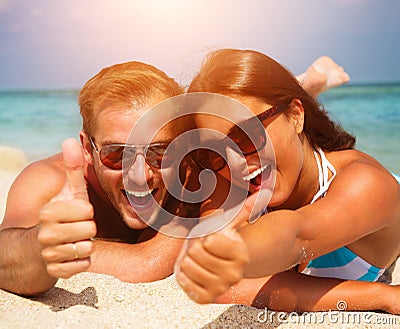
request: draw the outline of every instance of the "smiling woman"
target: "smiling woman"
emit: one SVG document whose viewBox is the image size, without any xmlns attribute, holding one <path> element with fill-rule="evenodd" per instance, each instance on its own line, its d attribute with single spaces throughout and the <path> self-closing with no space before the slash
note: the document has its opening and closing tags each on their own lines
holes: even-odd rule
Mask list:
<svg viewBox="0 0 400 329">
<path fill-rule="evenodd" d="M 332 281 L 314 280 L 316 276 L 359 281 L 377 281 L 397 258 L 400 250 L 400 206 L 399 185 L 390 173 L 378 161 L 354 148 L 355 138 L 329 118 L 329 114 L 299 83 L 294 75 L 273 59 L 253 50 L 222 49 L 210 53 L 189 88 L 189 92 L 215 92 L 232 97 L 248 107 L 262 124 L 271 141 L 277 162 L 269 164 L 277 179 L 270 200 L 264 205 L 267 210 L 260 214 L 258 221 L 249 225 L 253 203 L 258 194 L 256 175 L 263 175 L 266 171 L 260 161 L 262 154 L 244 152 L 239 141 L 235 153 L 242 153 L 242 161 L 227 161 L 228 166 L 209 167 L 218 171 L 220 183 L 201 209 L 222 217 L 226 216 L 218 211 L 229 185 L 239 185 L 230 172 L 236 172 L 244 179 L 252 177 L 248 191 L 250 196 L 237 216 L 232 217 L 232 222 L 220 231 L 208 237 L 191 241 L 178 260 L 177 267 L 177 279 L 190 297 L 201 303 L 212 302 L 220 295 L 218 301 L 249 303 L 264 307 L 286 308 L 269 295 L 277 288 L 283 295 L 282 304 L 291 298 L 284 293 L 286 286 L 290 292 L 296 285 L 292 282 L 304 282 L 311 296 L 325 296 L 325 289 L 331 290 Z M 356 298 L 353 307 L 375 307 L 373 303 L 361 306 Z M 332 304 L 336 296 L 328 294 L 325 300 Z M 303 274 L 292 272 L 277 274 L 290 268 Z M 254 281 L 239 280 L 244 276 Z M 273 110 L 282 105 L 282 111 Z M 243 174 L 245 167 L 250 174 Z M 340 284 L 340 280 L 334 280 L 334 284 Z M 357 282 L 353 287 L 362 287 Z M 266 275 L 277 275 L 272 279 Z M 393 289 L 393 293 L 398 293 L 398 289 Z"/>
</svg>

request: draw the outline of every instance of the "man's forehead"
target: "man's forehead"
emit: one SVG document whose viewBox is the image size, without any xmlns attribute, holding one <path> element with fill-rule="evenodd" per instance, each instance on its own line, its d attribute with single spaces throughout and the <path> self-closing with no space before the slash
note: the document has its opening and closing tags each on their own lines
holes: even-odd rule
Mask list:
<svg viewBox="0 0 400 329">
<path fill-rule="evenodd" d="M 122 115 L 129 115 L 132 117 L 137 117 L 136 121 L 140 119 L 140 117 L 153 108 L 158 104 L 168 98 L 166 95 L 154 95 L 145 99 L 141 99 L 137 98 L 127 101 L 120 100 L 116 99 L 109 99 L 103 102 L 97 111 L 97 116 L 104 114 L 105 116 Z"/>
<path fill-rule="evenodd" d="M 118 131 L 124 132 L 127 137 L 129 144 L 145 144 L 165 142 L 170 142 L 178 136 L 193 127 L 193 118 L 188 116 L 179 116 L 175 118 L 170 115 L 161 108 L 157 107 L 153 108 L 143 107 L 140 109 L 131 109 L 110 107 L 104 111 L 97 119 L 98 125 L 98 132 L 103 135 L 105 133 L 108 135 L 114 134 Z"/>
<path fill-rule="evenodd" d="M 164 94 L 157 90 L 148 90 L 148 95 L 138 95 L 136 98 L 132 95 L 123 95 L 125 96 L 117 95 L 112 95 L 105 98 L 98 106 L 101 111 L 107 108 L 116 108 L 128 110 L 139 111 L 145 111 L 150 109 L 158 104 L 163 101 L 171 97 L 171 96 Z"/>
<path fill-rule="evenodd" d="M 194 122 L 193 117 L 187 116 L 182 116 L 175 118 L 161 115 L 155 111 L 145 113 L 135 124 L 130 137 L 130 140 L 135 142 L 140 141 L 143 143 L 171 142 L 180 135 L 189 130 L 194 129 Z"/>
</svg>

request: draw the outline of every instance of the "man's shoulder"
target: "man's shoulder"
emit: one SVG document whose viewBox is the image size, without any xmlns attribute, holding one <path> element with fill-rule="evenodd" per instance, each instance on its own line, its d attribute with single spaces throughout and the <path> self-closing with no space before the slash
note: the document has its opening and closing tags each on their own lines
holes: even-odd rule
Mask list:
<svg viewBox="0 0 400 329">
<path fill-rule="evenodd" d="M 65 171 L 63 165 L 62 154 L 58 153 L 56 154 L 44 159 L 38 160 L 29 164 L 22 172 L 21 174 L 26 177 L 27 176 L 41 176 L 50 178 L 53 177 L 59 177 L 60 179 L 65 177 Z"/>
</svg>

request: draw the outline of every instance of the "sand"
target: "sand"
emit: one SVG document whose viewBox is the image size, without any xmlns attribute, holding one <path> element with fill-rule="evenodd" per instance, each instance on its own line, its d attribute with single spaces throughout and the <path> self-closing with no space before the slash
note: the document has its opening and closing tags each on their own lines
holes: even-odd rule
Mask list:
<svg viewBox="0 0 400 329">
<path fill-rule="evenodd" d="M 14 148 L 7 146 L 0 145 L 0 223 L 2 222 L 4 215 L 7 194 L 12 183 L 21 170 L 29 163 L 23 151 L 17 148 Z"/>
<path fill-rule="evenodd" d="M 400 328 L 400 317 L 378 312 L 326 312 L 298 314 L 292 313 L 287 314 L 270 312 L 242 305 L 199 305 L 190 300 L 176 283 L 174 276 L 152 283 L 131 284 L 122 282 L 111 276 L 89 273 L 80 273 L 67 280 L 60 279 L 54 287 L 41 297 L 27 298 L 0 290 L 0 328 L 158 328 L 295 328 Z M 11 183 L 21 168 L 19 159 L 13 168 L 11 156 L 4 168 L 0 166 L 0 214 L 4 212 L 5 197 Z M 400 283 L 400 261 L 398 261 L 393 276 L 395 283 Z M 4 159 L 0 148 L 0 163 Z"/>
<path fill-rule="evenodd" d="M 60 280 L 55 287 L 39 298 L 24 298 L 0 290 L 0 328 L 146 328 L 304 328 L 321 327 L 322 320 L 325 328 L 395 328 L 395 321 L 400 328 L 400 317 L 381 313 L 367 312 L 360 313 L 348 312 L 315 313 L 302 315 L 290 314 L 285 318 L 281 315 L 270 313 L 266 314 L 263 310 L 245 306 L 233 305 L 200 305 L 191 301 L 177 285 L 174 276 L 152 283 L 132 284 L 124 283 L 110 276 L 87 273 L 81 273 L 68 280 Z M 343 322 L 347 322 L 349 326 L 343 326 Z M 372 323 L 382 323 L 371 327 Z"/>
</svg>

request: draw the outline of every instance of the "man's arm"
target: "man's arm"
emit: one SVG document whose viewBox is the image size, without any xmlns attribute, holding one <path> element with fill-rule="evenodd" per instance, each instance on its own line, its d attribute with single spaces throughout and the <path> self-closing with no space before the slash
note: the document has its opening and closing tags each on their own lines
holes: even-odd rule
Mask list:
<svg viewBox="0 0 400 329">
<path fill-rule="evenodd" d="M 35 295 L 45 291 L 52 287 L 59 278 L 67 278 L 88 268 L 90 264 L 91 243 L 90 238 L 94 236 L 96 231 L 91 204 L 82 197 L 87 192 L 83 177 L 83 166 L 75 166 L 77 158 L 82 155 L 78 144 L 78 152 L 70 152 L 66 163 L 64 158 L 64 169 L 61 155 L 56 156 L 30 165 L 17 177 L 9 192 L 5 216 L 0 228 L 1 232 L 0 237 L 2 245 L 6 245 L 0 252 L 0 288 L 24 295 Z M 83 194 L 82 185 L 85 190 Z"/>
<path fill-rule="evenodd" d="M 183 243 L 183 239 L 170 237 L 161 233 L 157 233 L 152 237 L 145 241 L 133 244 L 100 240 L 96 239 L 94 242 L 94 251 L 91 257 L 91 265 L 88 271 L 98 273 L 112 275 L 125 282 L 149 282 L 162 279 L 172 274 L 175 261 Z"/>
<path fill-rule="evenodd" d="M 22 295 L 36 295 L 48 290 L 56 283 L 57 279 L 49 275 L 44 262 L 40 255 L 41 247 L 38 242 L 37 237 L 38 225 L 30 228 L 5 228 L 0 231 L 0 239 L 2 247 L 0 253 L 0 288 Z"/>
<path fill-rule="evenodd" d="M 31 164 L 21 172 L 12 185 L 8 195 L 7 205 L 4 219 L 0 227 L 0 242 L 2 246 L 0 249 L 0 288 L 14 292 L 23 295 L 35 295 L 45 291 L 52 287 L 56 283 L 57 279 L 49 275 L 41 255 L 42 248 L 37 239 L 39 225 L 37 213 L 40 206 L 46 203 L 54 192 L 60 188 L 56 172 L 52 170 L 46 159 L 37 163 Z"/>
</svg>

